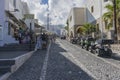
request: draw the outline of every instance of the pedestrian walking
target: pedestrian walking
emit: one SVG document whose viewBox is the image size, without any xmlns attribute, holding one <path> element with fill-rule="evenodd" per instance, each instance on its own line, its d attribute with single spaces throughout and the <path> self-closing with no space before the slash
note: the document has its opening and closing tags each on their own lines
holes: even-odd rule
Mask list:
<svg viewBox="0 0 120 80">
<path fill-rule="evenodd" d="M 48 35 L 44 33 L 41 35 L 42 43 L 42 49 L 46 49 L 48 44 L 49 39 L 48 41 Z"/>
<path fill-rule="evenodd" d="M 19 38 L 18 36 L 19 44 L 22 44 L 22 36 L 20 32 L 19 34 Z"/>
<path fill-rule="evenodd" d="M 35 51 L 38 51 L 36 50 L 41 49 L 42 45 L 41 47 L 42 43 L 41 45 L 42 39 L 41 41 L 41 36 L 37 36 L 37 39 L 35 47 Z"/>
</svg>

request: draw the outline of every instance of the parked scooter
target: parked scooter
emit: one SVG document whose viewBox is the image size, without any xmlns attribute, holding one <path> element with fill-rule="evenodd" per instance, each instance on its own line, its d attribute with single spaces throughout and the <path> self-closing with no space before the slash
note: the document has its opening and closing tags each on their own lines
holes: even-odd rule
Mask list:
<svg viewBox="0 0 120 80">
<path fill-rule="evenodd" d="M 85 49 L 88 50 L 89 50 L 89 46 L 90 47 L 92 42 L 94 42 L 94 38 L 90 37 L 88 37 L 87 39 L 86 37 L 85 44 Z"/>
<path fill-rule="evenodd" d="M 80 44 L 81 42 L 81 46 L 84 50 L 85 46 L 85 40 L 86 39 L 82 38 Z"/>
<path fill-rule="evenodd" d="M 97 52 L 98 46 L 97 47 L 98 43 L 94 42 L 92 42 L 90 48 L 89 46 L 89 51 L 94 54 L 98 53 Z"/>
<path fill-rule="evenodd" d="M 81 45 L 81 38 L 79 36 L 77 39 L 77 44 L 80 45 Z"/>
<path fill-rule="evenodd" d="M 98 54 L 98 56 L 103 57 L 111 57 L 112 55 L 112 51 L 110 47 L 110 44 L 113 44 L 115 42 L 113 40 L 107 39 L 100 39 L 102 40 L 98 40 L 98 45 L 96 47 L 98 48 L 96 50 Z"/>
<path fill-rule="evenodd" d="M 70 42 L 73 44 L 77 44 L 77 39 L 78 38 L 74 37 L 72 38 L 71 38 Z"/>
</svg>

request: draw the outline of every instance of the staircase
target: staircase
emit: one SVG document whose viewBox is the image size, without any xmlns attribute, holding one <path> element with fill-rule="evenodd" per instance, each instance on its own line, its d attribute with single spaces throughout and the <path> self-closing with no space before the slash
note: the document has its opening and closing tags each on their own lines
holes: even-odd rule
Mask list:
<svg viewBox="0 0 120 80">
<path fill-rule="evenodd" d="M 28 44 L 17 44 L 13 43 L 15 44 L 9 44 L 5 45 L 2 47 L 0 47 L 0 53 L 3 54 L 1 53 L 5 52 L 9 54 L 13 54 L 11 53 L 12 51 L 14 56 L 15 52 L 14 54 L 15 51 L 16 53 L 19 52 L 25 51 L 25 52 L 30 50 L 30 45 L 31 47 L 31 51 L 34 50 L 35 44 L 30 44 L 32 45 Z M 3 59 L 1 57 L 0 62 L 0 75 L 2 73 L 3 74 L 7 72 L 11 72 L 11 68 L 14 64 L 15 66 L 15 59 L 10 58 L 12 59 L 5 59 L 7 58 Z M 22 53 L 21 52 L 21 54 L 22 54 Z M 6 53 L 6 55 L 7 55 L 7 54 Z"/>
<path fill-rule="evenodd" d="M 24 54 L 17 56 L 13 58 L 8 58 L 10 59 L 6 58 L 0 58 L 0 80 L 7 80 L 8 77 L 12 74 L 23 65 L 23 63 L 29 59 L 32 55 L 33 53 L 34 55 L 34 51 L 22 51 L 25 52 Z M 9 52 L 7 52 L 8 53 L 9 55 Z M 13 52 L 15 51 L 11 51 Z M 17 52 L 16 50 L 15 52 Z M 20 50 L 20 52 L 21 52 L 21 51 Z M 11 54 L 12 53 L 10 53 L 10 54 Z M 14 54 L 15 53 L 13 53 L 13 54 Z"/>
<path fill-rule="evenodd" d="M 11 72 L 11 66 L 15 64 L 15 60 L 10 59 L 6 60 L 8 59 L 3 60 L 5 59 L 2 60 L 1 58 L 0 63 L 0 73 L 3 74 L 9 72 Z"/>
<path fill-rule="evenodd" d="M 10 45 L 6 45 L 2 47 L 0 47 L 0 51 L 29 51 L 30 49 L 31 48 L 31 50 L 34 50 L 35 46 L 35 44 L 30 44 L 32 45 L 28 44 L 8 44 Z M 31 47 L 30 47 L 30 46 L 31 46 Z"/>
</svg>

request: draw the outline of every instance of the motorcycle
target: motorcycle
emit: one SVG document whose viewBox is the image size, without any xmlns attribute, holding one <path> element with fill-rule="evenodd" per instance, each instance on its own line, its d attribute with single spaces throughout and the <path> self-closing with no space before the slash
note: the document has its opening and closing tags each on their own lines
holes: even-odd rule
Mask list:
<svg viewBox="0 0 120 80">
<path fill-rule="evenodd" d="M 81 44 L 80 44 L 83 50 L 85 47 L 85 39 L 81 39 L 81 43 L 80 41 Z"/>
<path fill-rule="evenodd" d="M 110 45 L 111 44 L 115 43 L 114 42 L 113 40 L 107 39 L 103 39 L 99 41 L 101 43 L 97 46 L 97 50 L 98 56 L 103 57 L 111 57 L 112 55 L 112 51 Z"/>
<path fill-rule="evenodd" d="M 77 44 L 77 38 L 73 38 L 69 41 L 73 44 Z"/>
<path fill-rule="evenodd" d="M 94 42 L 94 38 L 90 37 L 88 37 L 87 39 L 86 37 L 85 44 L 85 49 L 89 51 L 91 44 L 92 43 Z"/>
<path fill-rule="evenodd" d="M 94 42 L 92 42 L 90 48 L 89 46 L 89 51 L 94 54 L 98 53 L 97 52 L 98 47 L 97 46 L 98 44 Z"/>
</svg>

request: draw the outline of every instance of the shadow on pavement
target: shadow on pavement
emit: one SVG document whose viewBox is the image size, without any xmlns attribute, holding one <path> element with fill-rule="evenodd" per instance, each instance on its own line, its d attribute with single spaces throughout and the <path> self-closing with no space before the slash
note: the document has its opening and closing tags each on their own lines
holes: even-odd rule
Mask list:
<svg viewBox="0 0 120 80">
<path fill-rule="evenodd" d="M 101 57 L 103 58 L 112 59 L 120 61 L 120 55 L 117 54 L 119 53 L 113 53 L 111 57 Z"/>
<path fill-rule="evenodd" d="M 68 54 L 71 54 L 69 53 L 58 44 L 53 43 L 50 49 L 50 54 L 48 64 L 46 79 L 44 80 L 94 80 L 94 79 L 81 69 L 75 62 Z"/>
<path fill-rule="evenodd" d="M 111 58 L 115 60 L 120 60 L 120 55 L 117 54 L 119 53 L 113 53 L 113 56 Z"/>
</svg>

